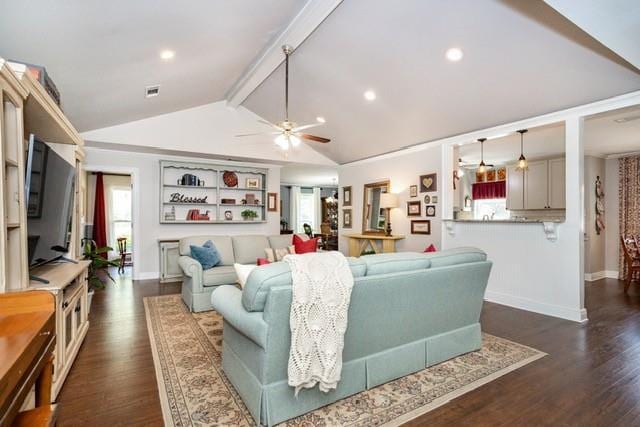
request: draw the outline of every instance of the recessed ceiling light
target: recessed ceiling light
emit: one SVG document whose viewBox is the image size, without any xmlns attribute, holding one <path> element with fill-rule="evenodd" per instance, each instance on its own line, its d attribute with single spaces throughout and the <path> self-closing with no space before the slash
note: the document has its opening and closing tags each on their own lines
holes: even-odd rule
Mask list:
<svg viewBox="0 0 640 427">
<path fill-rule="evenodd" d="M 369 101 L 372 101 L 376 99 L 376 95 L 374 91 L 370 90 L 368 90 L 364 92 L 364 98 Z"/>
<path fill-rule="evenodd" d="M 461 60 L 463 56 L 463 52 L 460 48 L 454 47 L 455 48 L 451 48 L 446 51 L 446 58 L 452 62 L 456 62 Z"/>
<path fill-rule="evenodd" d="M 317 118 L 316 116 L 316 121 L 320 123 L 326 123 L 326 119 L 324 117 L 320 116 L 318 116 Z"/>
<path fill-rule="evenodd" d="M 175 52 L 171 50 L 164 50 L 160 52 L 160 58 L 163 60 L 167 61 L 173 59 L 175 56 Z"/>
</svg>

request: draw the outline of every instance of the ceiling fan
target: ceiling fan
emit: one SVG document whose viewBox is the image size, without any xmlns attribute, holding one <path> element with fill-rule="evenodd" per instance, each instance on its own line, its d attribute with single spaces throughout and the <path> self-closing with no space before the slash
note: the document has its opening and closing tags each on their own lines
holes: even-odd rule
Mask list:
<svg viewBox="0 0 640 427">
<path fill-rule="evenodd" d="M 288 45 L 283 45 L 282 49 L 285 55 L 285 117 L 283 121 L 275 124 L 264 120 L 257 120 L 278 130 L 273 132 L 264 132 L 236 135 L 236 137 L 242 137 L 258 135 L 277 135 L 274 141 L 278 146 L 284 150 L 300 145 L 302 139 L 323 143 L 327 143 L 331 141 L 329 139 L 301 132 L 299 131 L 323 125 L 323 122 L 297 126 L 298 124 L 290 120 L 288 112 L 289 76 L 289 58 L 294 49 Z"/>
</svg>

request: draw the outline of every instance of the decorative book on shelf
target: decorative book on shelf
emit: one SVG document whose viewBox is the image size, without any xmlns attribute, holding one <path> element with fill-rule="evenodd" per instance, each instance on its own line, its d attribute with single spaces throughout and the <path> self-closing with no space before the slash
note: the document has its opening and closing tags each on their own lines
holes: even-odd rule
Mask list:
<svg viewBox="0 0 640 427">
<path fill-rule="evenodd" d="M 189 223 L 246 223 L 240 214 L 244 210 L 249 209 L 255 212 L 257 216 L 253 222 L 266 222 L 266 207 L 260 202 L 266 199 L 268 170 L 251 166 L 205 163 L 178 162 L 161 160 L 160 165 L 160 224 Z"/>
</svg>

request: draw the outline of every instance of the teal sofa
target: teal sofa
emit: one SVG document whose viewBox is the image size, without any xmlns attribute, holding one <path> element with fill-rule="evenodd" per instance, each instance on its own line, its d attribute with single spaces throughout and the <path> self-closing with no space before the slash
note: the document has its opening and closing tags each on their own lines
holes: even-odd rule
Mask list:
<svg viewBox="0 0 640 427">
<path fill-rule="evenodd" d="M 265 248 L 283 248 L 292 244 L 293 235 L 248 235 L 228 236 L 200 235 L 181 238 L 179 242 L 179 251 L 180 255 L 178 262 L 184 274 L 181 293 L 183 300 L 192 312 L 198 312 L 212 310 L 211 301 L 211 292 L 220 285 L 232 285 L 238 282 L 233 263 L 246 264 L 256 264 L 257 258 L 265 258 Z M 190 246 L 195 245 L 202 246 L 208 239 L 213 242 L 221 257 L 220 265 L 204 271 L 199 262 L 192 258 Z"/>
<path fill-rule="evenodd" d="M 350 303 L 344 349 L 341 379 L 336 389 L 328 393 L 320 392 L 317 388 L 301 390 L 296 398 L 293 389 L 287 383 L 287 369 L 290 346 L 291 273 L 286 263 L 280 262 L 259 267 L 251 273 L 243 290 L 233 286 L 219 286 L 211 295 L 213 308 L 223 316 L 223 370 L 240 395 L 256 422 L 270 426 L 313 410 L 348 396 L 379 385 L 481 347 L 481 332 L 479 318 L 491 266 L 484 252 L 474 248 L 460 248 L 431 254 L 415 253 L 378 254 L 348 259 L 355 281 Z"/>
</svg>

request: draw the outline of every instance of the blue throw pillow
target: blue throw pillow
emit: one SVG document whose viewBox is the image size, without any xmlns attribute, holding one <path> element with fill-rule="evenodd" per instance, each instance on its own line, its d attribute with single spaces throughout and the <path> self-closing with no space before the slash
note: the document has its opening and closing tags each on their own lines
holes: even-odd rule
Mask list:
<svg viewBox="0 0 640 427">
<path fill-rule="evenodd" d="M 202 266 L 204 271 L 212 268 L 220 263 L 221 259 L 220 255 L 212 241 L 208 240 L 203 246 L 190 245 L 191 253 L 191 257 L 198 261 Z"/>
</svg>

